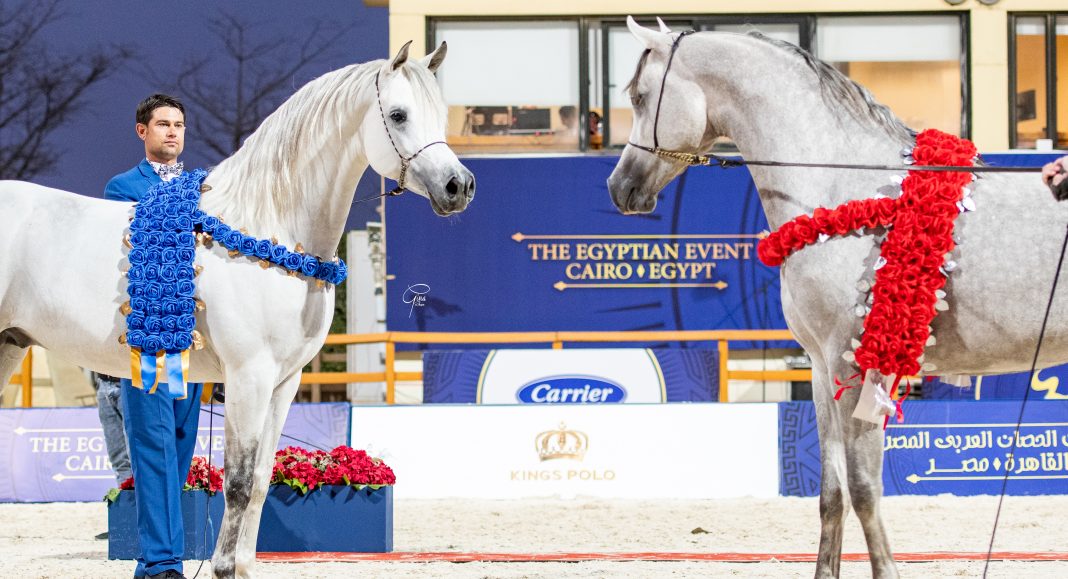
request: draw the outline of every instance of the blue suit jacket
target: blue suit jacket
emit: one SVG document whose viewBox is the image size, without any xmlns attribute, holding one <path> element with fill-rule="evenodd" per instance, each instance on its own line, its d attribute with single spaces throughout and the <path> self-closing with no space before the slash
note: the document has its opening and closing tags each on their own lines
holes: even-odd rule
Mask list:
<svg viewBox="0 0 1068 579">
<path fill-rule="evenodd" d="M 104 193 L 105 199 L 122 201 L 135 202 L 139 201 L 142 195 L 152 186 L 163 181 L 153 169 L 146 158 L 139 164 L 126 172 L 116 175 L 107 183 Z"/>
</svg>

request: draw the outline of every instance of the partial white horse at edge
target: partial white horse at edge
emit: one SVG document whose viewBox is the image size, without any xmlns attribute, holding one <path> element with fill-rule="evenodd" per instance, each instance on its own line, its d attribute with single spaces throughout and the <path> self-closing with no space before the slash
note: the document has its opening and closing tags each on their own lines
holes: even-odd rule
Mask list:
<svg viewBox="0 0 1068 579">
<path fill-rule="evenodd" d="M 629 29 L 646 48 L 629 90 L 635 117 L 630 142 L 652 147 L 658 95 L 664 85 L 658 132 L 663 149 L 705 154 L 717 137 L 729 136 L 747 159 L 817 163 L 901 164 L 901 149 L 914 145 L 914 134 L 861 86 L 797 47 L 754 34 L 698 33 L 682 39 L 665 79 L 665 70 L 676 34 L 644 28 L 628 18 Z M 938 374 L 982 375 L 1026 370 L 1030 367 L 1068 216 L 1068 205 L 1055 203 L 1037 175 L 990 175 L 979 178 L 973 197 L 979 210 L 959 216 L 954 234 L 962 240 L 957 264 L 947 283 L 949 311 L 938 314 L 933 325 L 938 344 L 927 348 L 925 361 L 935 365 Z M 820 437 L 822 476 L 820 503 L 821 530 L 816 577 L 839 576 L 844 518 L 851 503 L 863 526 L 875 578 L 898 577 L 878 506 L 882 494 L 883 428 L 852 418 L 859 388 L 849 391 L 836 403 L 834 377 L 850 377 L 857 369 L 841 357 L 860 333 L 862 320 L 852 313 L 860 296 L 856 283 L 871 273 L 878 250 L 875 236 L 838 238 L 806 248 L 789 257 L 781 269 L 782 301 L 788 326 L 813 360 L 813 392 Z M 887 172 L 779 167 L 750 167 L 762 204 L 772 229 L 818 207 L 834 207 L 850 200 L 871 197 L 891 181 Z M 623 213 L 647 213 L 654 210 L 658 193 L 688 166 L 680 161 L 664 159 L 635 147 L 627 147 L 607 183 L 614 202 Z M 1059 292 L 1043 342 L 1040 368 L 1068 362 L 1068 292 Z"/>
<path fill-rule="evenodd" d="M 327 74 L 307 84 L 273 113 L 233 156 L 223 161 L 207 178 L 200 208 L 257 238 L 274 238 L 291 248 L 300 242 L 308 253 L 328 259 L 335 255 L 358 181 L 369 165 L 382 176 L 399 178 L 402 154 L 409 157 L 426 145 L 445 140 L 446 109 L 433 74 L 445 57 L 445 44 L 420 61 L 408 61 L 408 44 L 392 59 L 353 65 Z M 197 278 L 197 295 L 208 307 L 196 317 L 208 347 L 191 354 L 190 380 L 226 382 L 225 513 L 212 565 L 216 577 L 251 577 L 261 511 L 282 426 L 299 384 L 302 369 L 322 347 L 334 312 L 334 288 L 300 276 L 291 277 L 279 268 L 262 269 L 256 261 L 244 257 L 230 258 L 221 244 L 197 248 L 196 263 L 205 268 Z M 119 306 L 128 299 L 123 271 L 129 267 L 122 241 L 132 215 L 132 204 L 100 200 L 23 182 L 0 181 L 0 206 L 4 206 L 5 226 L 0 229 L 0 384 L 6 384 L 30 345 L 38 344 L 78 365 L 116 376 L 130 377 L 129 349 L 117 340 L 126 327 Z M 464 210 L 474 195 L 474 178 L 445 144 L 426 148 L 412 163 L 405 178 L 409 190 L 428 198 L 436 214 L 446 215 Z"/>
</svg>

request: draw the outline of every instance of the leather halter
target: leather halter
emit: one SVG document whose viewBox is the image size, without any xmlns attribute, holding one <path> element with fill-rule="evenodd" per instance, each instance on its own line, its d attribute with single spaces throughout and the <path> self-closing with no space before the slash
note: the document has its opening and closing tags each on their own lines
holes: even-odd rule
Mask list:
<svg viewBox="0 0 1068 579">
<path fill-rule="evenodd" d="M 684 37 L 694 33 L 696 31 L 691 30 L 680 33 L 673 42 L 663 77 L 658 97 L 654 122 L 654 147 L 649 147 L 628 141 L 629 145 L 660 157 L 683 161 L 690 165 L 710 165 L 710 159 L 697 154 L 663 149 L 659 146 L 658 127 L 662 102 L 666 85 L 667 76 L 669 72 L 679 45 Z"/>
<path fill-rule="evenodd" d="M 395 196 L 405 192 L 405 185 L 406 175 L 412 161 L 428 148 L 437 144 L 446 144 L 445 141 L 435 141 L 423 146 L 413 154 L 407 157 L 401 153 L 393 137 L 388 124 L 382 103 L 380 87 L 379 81 L 381 73 L 379 72 L 375 78 L 375 84 L 377 101 L 384 127 L 392 145 L 401 162 L 401 168 L 396 187 L 388 192 L 388 196 Z"/>
</svg>

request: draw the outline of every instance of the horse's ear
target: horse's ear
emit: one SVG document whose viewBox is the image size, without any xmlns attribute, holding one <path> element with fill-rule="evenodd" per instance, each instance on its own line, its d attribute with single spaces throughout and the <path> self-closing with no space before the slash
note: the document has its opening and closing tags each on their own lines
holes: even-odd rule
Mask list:
<svg viewBox="0 0 1068 579">
<path fill-rule="evenodd" d="M 407 61 L 408 57 L 409 48 L 413 41 L 410 40 L 403 45 L 394 58 L 391 64 L 391 71 L 395 71 L 403 65 Z"/>
<path fill-rule="evenodd" d="M 431 73 L 435 73 L 445 58 L 447 51 L 447 45 L 444 40 L 440 45 L 433 53 L 429 54 L 421 60 L 421 63 L 429 69 Z"/>
<path fill-rule="evenodd" d="M 657 21 L 659 25 L 660 31 L 661 33 L 670 34 L 671 30 L 660 17 L 657 17 Z"/>
<path fill-rule="evenodd" d="M 627 26 L 631 33 L 648 49 L 652 49 L 663 43 L 665 36 L 658 32 L 644 27 L 640 25 L 634 20 L 632 16 L 627 16 Z"/>
</svg>

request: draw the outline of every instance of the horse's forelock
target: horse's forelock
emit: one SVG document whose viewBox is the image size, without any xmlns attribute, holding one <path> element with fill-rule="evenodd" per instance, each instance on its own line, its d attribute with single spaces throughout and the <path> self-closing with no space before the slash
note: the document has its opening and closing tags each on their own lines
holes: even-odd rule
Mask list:
<svg viewBox="0 0 1068 579">
<path fill-rule="evenodd" d="M 416 63 L 409 62 L 401 68 L 402 73 L 412 87 L 412 91 L 418 107 L 428 115 L 426 122 L 444 128 L 447 122 L 447 106 L 441 94 L 441 90 L 435 77 L 426 67 Z"/>
<path fill-rule="evenodd" d="M 651 49 L 646 48 L 643 52 L 638 62 L 634 75 L 625 87 L 625 90 L 632 99 L 637 96 L 637 86 L 642 73 L 646 65 Z"/>
</svg>

